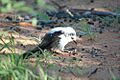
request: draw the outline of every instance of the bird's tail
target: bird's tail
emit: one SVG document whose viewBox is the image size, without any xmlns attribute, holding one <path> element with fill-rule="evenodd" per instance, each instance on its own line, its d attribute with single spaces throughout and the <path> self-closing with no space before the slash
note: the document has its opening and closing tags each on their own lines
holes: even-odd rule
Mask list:
<svg viewBox="0 0 120 80">
<path fill-rule="evenodd" d="M 40 54 L 42 54 L 43 50 L 39 47 L 38 46 L 34 48 L 31 50 L 26 51 L 28 52 L 23 53 L 22 57 L 24 58 L 22 59 L 26 59 L 32 55 L 39 51 Z"/>
</svg>

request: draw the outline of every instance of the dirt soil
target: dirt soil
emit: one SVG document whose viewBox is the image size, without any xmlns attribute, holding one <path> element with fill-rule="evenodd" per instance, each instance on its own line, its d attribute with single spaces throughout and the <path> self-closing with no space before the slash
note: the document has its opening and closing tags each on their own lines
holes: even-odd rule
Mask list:
<svg viewBox="0 0 120 80">
<path fill-rule="evenodd" d="M 51 61 L 53 63 L 57 65 L 56 67 L 58 68 L 56 72 L 56 69 L 52 70 L 50 67 L 50 74 L 62 76 L 62 80 L 113 80 L 115 79 L 111 79 L 115 76 L 118 79 L 116 80 L 120 80 L 120 32 L 115 32 L 111 30 L 115 28 L 108 28 L 110 29 L 105 31 L 101 34 L 97 33 L 97 37 L 92 41 L 89 41 L 87 37 L 85 36 L 84 36 L 80 38 L 77 35 L 77 46 L 73 43 L 72 42 L 67 45 L 66 44 L 66 48 L 71 48 L 71 45 L 74 49 L 74 46 L 77 50 L 76 54 L 62 55 L 62 58 L 59 56 Z M 19 52 L 23 51 L 24 52 L 34 47 L 37 43 L 35 39 L 37 37 L 43 37 L 46 32 L 48 32 L 49 28 L 43 28 L 42 30 L 38 30 L 33 27 L 25 27 L 19 26 L 20 30 L 18 30 L 19 35 L 13 35 L 15 38 L 16 44 L 16 48 L 17 52 Z M 66 0 L 61 0 L 60 3 L 62 3 L 62 1 L 66 1 L 64 4 L 74 8 L 88 8 L 95 7 L 103 9 L 106 9 L 102 7 L 110 7 L 106 10 L 115 10 L 110 8 L 115 8 L 117 7 L 116 5 L 120 4 L 120 0 L 101 0 L 95 0 L 95 2 L 94 3 L 90 3 L 89 0 L 87 0 L 87 2 L 82 4 L 77 0 L 74 3 L 74 0 L 68 0 L 71 2 L 66 2 L 68 1 Z M 6 27 L 0 26 L 0 31 L 9 30 L 11 26 L 10 27 Z M 76 28 L 74 29 L 78 32 L 79 30 Z M 7 52 L 7 50 L 5 50 L 1 52 Z M 76 68 L 75 70 L 72 68 Z M 15 27 L 14 27 L 15 29 L 17 28 Z M 73 25 L 72 27 L 74 27 Z M 119 26 L 120 28 L 120 25 Z M 7 39 L 6 40 L 7 42 Z M 68 69 L 70 70 L 67 70 Z"/>
</svg>

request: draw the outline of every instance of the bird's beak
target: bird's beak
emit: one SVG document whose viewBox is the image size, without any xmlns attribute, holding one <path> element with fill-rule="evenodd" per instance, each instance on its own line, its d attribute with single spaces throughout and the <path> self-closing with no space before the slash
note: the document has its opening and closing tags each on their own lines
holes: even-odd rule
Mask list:
<svg viewBox="0 0 120 80">
<path fill-rule="evenodd" d="M 76 45 L 77 43 L 77 41 L 73 39 L 75 38 L 72 37 L 71 38 Z"/>
<path fill-rule="evenodd" d="M 76 44 L 78 43 L 74 40 L 72 41 Z"/>
</svg>

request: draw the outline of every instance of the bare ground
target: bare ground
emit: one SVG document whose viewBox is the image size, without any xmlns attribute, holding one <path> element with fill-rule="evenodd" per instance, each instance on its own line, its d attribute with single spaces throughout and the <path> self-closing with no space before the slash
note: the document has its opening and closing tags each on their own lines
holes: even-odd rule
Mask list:
<svg viewBox="0 0 120 80">
<path fill-rule="evenodd" d="M 94 41 L 89 41 L 87 37 L 77 38 L 77 46 L 73 43 L 72 42 L 67 45 L 66 48 L 76 47 L 77 51 L 77 53 L 76 54 L 64 55 L 58 55 L 58 56 L 51 59 L 50 62 L 56 64 L 58 69 L 57 68 L 58 73 L 57 71 L 56 73 L 56 69 L 50 69 L 50 74 L 56 75 L 56 74 L 60 76 L 65 80 L 112 80 L 112 74 L 118 78 L 118 80 L 120 79 L 120 42 L 120 38 L 119 33 L 107 31 L 101 34 L 97 34 L 97 36 Z M 38 35 L 42 36 L 49 30 L 47 29 L 43 29 L 42 31 L 34 29 L 35 28 L 29 28 L 28 30 L 24 30 L 26 29 L 19 31 L 20 35 L 14 35 L 16 43 L 16 49 L 18 53 L 21 51 L 26 51 L 34 47 L 37 43 L 33 38 L 31 39 L 27 38 L 30 37 L 32 35 L 38 37 Z M 76 71 L 77 70 L 72 70 L 71 67 L 74 68 L 81 68 Z M 4 51 L 6 51 L 5 49 Z M 70 71 L 69 69 L 70 67 Z M 64 70 L 61 70 L 62 69 Z"/>
<path fill-rule="evenodd" d="M 101 34 L 97 34 L 97 36 L 94 41 L 89 41 L 87 37 L 83 37 L 81 38 L 77 37 L 77 46 L 72 43 L 69 44 L 65 47 L 67 48 L 71 46 L 77 48 L 77 52 L 76 54 L 72 54 L 65 56 L 66 55 L 51 56 L 54 57 L 50 62 L 56 64 L 57 70 L 56 68 L 52 69 L 50 68 L 46 68 L 51 75 L 56 76 L 56 75 L 61 76 L 63 80 L 114 80 L 112 79 L 114 76 L 118 79 L 116 80 L 120 80 L 120 32 L 117 32 L 109 31 L 113 29 L 114 28 L 108 28 L 110 29 L 106 31 Z M 17 52 L 23 51 L 23 52 L 28 50 L 34 47 L 37 43 L 33 37 L 41 37 L 50 29 L 37 30 L 32 27 L 20 27 L 20 29 L 22 30 L 18 31 L 19 35 L 14 35 L 16 43 L 16 48 Z M 119 4 L 120 0 L 113 0 L 115 1 L 109 0 L 103 1 L 97 0 L 93 3 L 90 3 L 89 5 L 89 1 L 86 3 L 79 3 L 79 0 L 75 0 L 77 1 L 75 3 L 74 0 L 70 0 L 71 2 L 64 3 L 70 7 L 77 8 L 88 8 L 95 7 L 105 9 L 102 7 L 108 7 L 107 10 L 115 10 L 110 8 L 116 8 Z M 0 31 L 3 31 L 4 29 L 8 29 L 8 28 L 0 26 Z M 2 52 L 8 52 L 7 50 L 3 50 Z"/>
</svg>

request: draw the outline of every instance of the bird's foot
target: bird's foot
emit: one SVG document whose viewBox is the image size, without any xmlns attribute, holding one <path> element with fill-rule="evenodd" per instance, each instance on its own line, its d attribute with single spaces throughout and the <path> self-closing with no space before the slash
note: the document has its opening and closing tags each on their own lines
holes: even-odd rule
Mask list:
<svg viewBox="0 0 120 80">
<path fill-rule="evenodd" d="M 77 51 L 77 49 L 75 48 L 71 48 L 64 50 L 64 52 L 71 53 L 76 53 Z"/>
<path fill-rule="evenodd" d="M 61 56 L 59 55 L 66 57 L 73 56 L 71 55 L 76 55 L 77 54 L 77 50 L 74 48 L 75 49 L 70 49 L 69 51 L 69 49 L 62 51 L 58 49 L 51 50 L 53 51 L 51 52 L 58 53 L 54 55 L 56 56 L 57 55 Z"/>
</svg>

